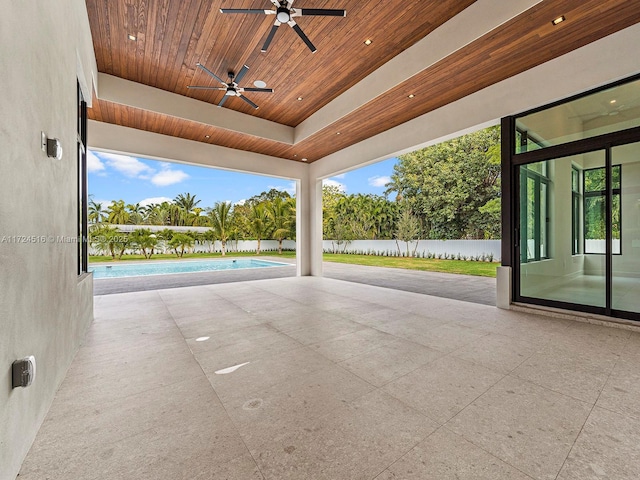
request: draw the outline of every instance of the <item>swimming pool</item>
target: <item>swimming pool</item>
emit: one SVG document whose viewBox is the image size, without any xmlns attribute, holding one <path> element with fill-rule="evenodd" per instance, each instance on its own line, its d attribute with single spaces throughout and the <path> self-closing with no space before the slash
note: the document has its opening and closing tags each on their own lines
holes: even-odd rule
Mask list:
<svg viewBox="0 0 640 480">
<path fill-rule="evenodd" d="M 94 279 L 116 278 L 183 273 L 202 272 L 245 269 L 290 266 L 292 264 L 244 258 L 236 258 L 238 259 L 218 260 L 186 261 L 165 261 L 150 263 L 141 263 L 117 265 L 95 266 L 90 266 L 89 271 L 93 272 Z"/>
</svg>

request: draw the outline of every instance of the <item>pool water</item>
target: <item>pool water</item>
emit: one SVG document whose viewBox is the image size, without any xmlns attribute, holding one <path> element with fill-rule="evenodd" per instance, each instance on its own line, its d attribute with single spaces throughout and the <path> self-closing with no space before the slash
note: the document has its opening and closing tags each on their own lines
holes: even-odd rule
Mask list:
<svg viewBox="0 0 640 480">
<path fill-rule="evenodd" d="M 273 267 L 290 266 L 290 264 L 270 261 L 242 258 L 237 259 L 219 260 L 185 261 L 166 261 L 150 263 L 141 263 L 117 265 L 95 266 L 90 266 L 89 271 L 93 272 L 94 279 L 115 278 L 182 273 L 203 272 Z"/>
</svg>

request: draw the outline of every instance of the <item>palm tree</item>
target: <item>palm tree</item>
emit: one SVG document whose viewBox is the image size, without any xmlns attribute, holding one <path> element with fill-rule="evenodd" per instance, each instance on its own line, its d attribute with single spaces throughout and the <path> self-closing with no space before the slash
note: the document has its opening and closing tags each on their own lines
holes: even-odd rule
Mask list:
<svg viewBox="0 0 640 480">
<path fill-rule="evenodd" d="M 192 247 L 194 243 L 194 239 L 190 235 L 183 233 L 175 233 L 169 242 L 169 245 L 173 248 L 175 252 L 178 257 L 183 257 L 185 249 Z"/>
<path fill-rule="evenodd" d="M 209 216 L 212 228 L 217 238 L 220 239 L 222 247 L 222 256 L 226 255 L 226 243 L 229 238 L 231 231 L 231 214 L 232 204 L 229 202 L 216 202 L 213 208 L 208 211 Z"/>
<path fill-rule="evenodd" d="M 123 225 L 128 223 L 130 215 L 127 211 L 124 200 L 120 200 L 116 201 L 114 200 L 108 208 L 108 222 L 112 224 L 116 224 Z"/>
<path fill-rule="evenodd" d="M 196 200 L 196 196 L 188 193 L 177 195 L 173 201 L 173 203 L 177 205 L 183 209 L 187 213 L 191 213 L 194 209 L 200 202 L 202 200 Z"/>
<path fill-rule="evenodd" d="M 102 203 L 96 202 L 90 198 L 88 206 L 88 219 L 89 223 L 98 225 L 107 218 L 107 213 L 103 207 Z"/>
<path fill-rule="evenodd" d="M 129 235 L 130 242 L 141 250 L 146 259 L 150 259 L 156 246 L 158 242 L 157 237 L 152 233 L 150 229 L 137 229 Z"/>
<path fill-rule="evenodd" d="M 152 225 L 167 225 L 169 216 L 168 207 L 169 204 L 166 201 L 161 204 L 151 204 L 146 207 L 144 211 L 144 215 L 146 219 L 146 223 Z"/>
<path fill-rule="evenodd" d="M 291 235 L 291 227 L 293 223 L 291 217 L 291 203 L 280 198 L 275 198 L 268 206 L 268 213 L 272 230 L 272 238 L 278 240 L 278 253 L 282 255 L 282 244 L 283 240 Z"/>
<path fill-rule="evenodd" d="M 256 254 L 260 255 L 261 241 L 268 233 L 270 218 L 263 202 L 252 206 L 250 212 L 249 224 L 252 235 L 257 239 L 257 247 Z"/>
</svg>

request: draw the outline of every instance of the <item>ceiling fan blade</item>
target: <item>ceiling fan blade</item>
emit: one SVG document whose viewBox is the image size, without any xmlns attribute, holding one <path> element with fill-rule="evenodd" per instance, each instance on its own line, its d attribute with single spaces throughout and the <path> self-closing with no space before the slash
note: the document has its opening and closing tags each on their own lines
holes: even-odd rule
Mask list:
<svg viewBox="0 0 640 480">
<path fill-rule="evenodd" d="M 272 10 L 262 9 L 225 9 L 221 8 L 220 11 L 222 13 L 231 13 L 260 14 L 275 14 L 276 12 Z"/>
<path fill-rule="evenodd" d="M 242 88 L 242 91 L 253 92 L 260 92 L 273 93 L 273 89 L 269 88 L 263 88 L 245 87 L 247 88 Z"/>
<path fill-rule="evenodd" d="M 239 99 L 240 98 L 250 105 L 255 109 L 256 109 L 260 108 L 254 103 L 246 97 L 240 94 L 238 94 Z"/>
<path fill-rule="evenodd" d="M 261 52 L 266 52 L 270 44 L 271 43 L 278 28 L 281 24 L 280 22 L 276 20 L 269 33 L 261 50 Z"/>
<path fill-rule="evenodd" d="M 332 9 L 299 9 L 295 12 L 300 12 L 299 15 L 302 16 L 331 16 L 346 17 L 346 10 Z"/>
<path fill-rule="evenodd" d="M 229 97 L 227 94 L 225 94 L 218 104 L 219 107 L 222 107 L 226 101 Z"/>
<path fill-rule="evenodd" d="M 249 69 L 249 68 L 245 63 L 237 75 L 235 76 L 234 81 L 237 85 L 238 84 L 243 80 L 241 79 L 245 76 Z"/>
<path fill-rule="evenodd" d="M 292 20 L 292 21 L 288 22 L 288 23 L 305 43 L 311 51 L 313 53 L 314 53 L 318 50 L 316 48 L 306 35 L 304 33 L 300 27 L 298 26 L 296 22 Z"/>
<path fill-rule="evenodd" d="M 226 82 L 225 82 L 219 77 L 200 63 L 197 63 L 196 66 L 200 68 L 206 72 L 211 76 L 217 80 L 221 83 L 226 86 Z"/>
<path fill-rule="evenodd" d="M 193 89 L 212 90 L 218 90 L 223 91 L 227 89 L 224 87 L 219 87 L 201 86 L 187 86 L 188 89 Z"/>
</svg>

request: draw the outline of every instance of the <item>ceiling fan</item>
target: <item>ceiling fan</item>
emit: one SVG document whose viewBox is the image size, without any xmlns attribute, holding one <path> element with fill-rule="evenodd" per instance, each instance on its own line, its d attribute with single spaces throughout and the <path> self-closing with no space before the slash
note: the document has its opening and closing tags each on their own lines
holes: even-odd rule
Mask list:
<svg viewBox="0 0 640 480">
<path fill-rule="evenodd" d="M 276 15 L 276 19 L 266 39 L 261 51 L 266 52 L 273 39 L 278 27 L 284 23 L 288 24 L 299 36 L 314 54 L 317 49 L 294 20 L 295 17 L 306 16 L 335 16 L 346 17 L 346 11 L 335 9 L 309 9 L 303 8 L 297 9 L 291 8 L 295 0 L 270 0 L 276 8 L 272 9 L 219 9 L 223 13 L 242 13 L 255 14 Z"/>
<path fill-rule="evenodd" d="M 269 88 L 238 87 L 238 84 L 242 79 L 249 69 L 248 65 L 244 65 L 236 76 L 232 71 L 228 72 L 228 82 L 223 81 L 223 80 L 203 65 L 197 62 L 196 66 L 200 68 L 221 83 L 225 87 L 199 86 L 187 86 L 187 88 L 191 89 L 214 90 L 225 91 L 225 94 L 218 104 L 218 106 L 222 106 L 229 97 L 235 96 L 240 98 L 250 105 L 255 109 L 259 108 L 257 105 L 242 94 L 244 92 L 262 92 L 273 93 L 273 89 Z"/>
</svg>

